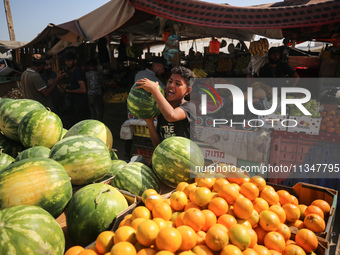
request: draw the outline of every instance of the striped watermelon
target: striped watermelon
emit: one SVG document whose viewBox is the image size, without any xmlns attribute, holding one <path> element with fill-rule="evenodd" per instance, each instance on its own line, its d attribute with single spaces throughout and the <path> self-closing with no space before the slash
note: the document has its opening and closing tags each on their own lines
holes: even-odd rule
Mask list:
<svg viewBox="0 0 340 255">
<path fill-rule="evenodd" d="M 155 149 L 152 156 L 152 167 L 159 179 L 163 181 L 166 184 L 172 187 L 176 187 L 178 183 L 183 182 L 191 182 L 196 174 L 197 173 L 193 172 L 191 177 L 191 170 L 194 171 L 196 166 L 204 167 L 204 158 L 201 150 L 196 143 L 187 138 L 174 136 L 166 139 L 161 142 Z"/>
<path fill-rule="evenodd" d="M 5 209 L 0 211 L 0 234 L 1 238 L 0 245 L 0 255 L 63 255 L 65 248 L 65 239 L 63 231 L 57 221 L 47 212 L 41 208 L 36 206 L 21 205 Z"/>
<path fill-rule="evenodd" d="M 63 129 L 61 139 L 64 138 L 64 137 L 68 130 L 64 128 Z"/>
<path fill-rule="evenodd" d="M 18 153 L 25 149 L 24 148 L 23 145 L 19 142 L 11 140 L 4 135 L 0 132 L 0 150 L 2 149 L 4 153 L 8 154 L 14 158 L 18 155 Z"/>
<path fill-rule="evenodd" d="M 138 118 L 143 119 L 153 118 L 159 115 L 160 111 L 154 98 L 151 93 L 150 93 L 143 89 L 137 89 L 138 85 L 134 84 L 131 89 L 128 96 L 127 101 L 127 106 L 132 115 Z M 158 87 L 164 96 L 164 92 L 160 85 Z"/>
<path fill-rule="evenodd" d="M 111 151 L 113 142 L 113 138 L 112 134 L 110 130 L 105 124 L 100 121 L 91 119 L 87 119 L 89 120 L 84 120 L 77 123 L 70 128 L 65 135 L 64 138 L 75 135 L 88 135 L 97 137 L 103 141 L 107 146 L 109 150 L 110 151 Z"/>
<path fill-rule="evenodd" d="M 40 157 L 49 158 L 50 150 L 49 148 L 42 146 L 34 146 L 36 147 L 32 147 L 25 150 L 20 153 L 19 154 L 15 159 L 15 161 L 23 160 L 23 159 Z"/>
<path fill-rule="evenodd" d="M 106 175 L 111 166 L 111 162 L 110 153 L 103 141 L 96 137 L 81 135 L 75 135 L 63 139 L 58 142 L 51 148 L 50 157 L 58 162 L 65 167 L 73 185 L 85 185 L 100 179 Z"/>
<path fill-rule="evenodd" d="M 0 171 L 0 210 L 2 209 L 20 205 L 31 205 L 40 206 L 55 217 L 58 217 L 63 211 L 72 196 L 72 186 L 69 178 L 65 170 L 62 165 L 55 161 L 50 159 L 39 157 L 41 158 L 24 159 L 13 163 Z"/>
<path fill-rule="evenodd" d="M 153 189 L 160 193 L 160 187 L 159 182 L 153 170 L 144 164 L 139 162 L 131 162 L 121 168 L 117 173 L 111 184 L 113 186 L 119 189 L 128 191 L 132 194 L 139 196 L 141 196 L 143 192 L 147 189 Z"/>
<path fill-rule="evenodd" d="M 101 232 L 112 228 L 113 223 L 118 213 L 124 210 L 129 206 L 125 198 L 118 190 L 107 184 L 100 183 L 96 183 L 85 186 L 76 192 L 70 201 L 66 211 L 67 231 L 72 240 L 78 245 L 87 245 L 94 241 Z"/>
<path fill-rule="evenodd" d="M 0 105 L 0 128 L 6 137 L 16 141 L 20 141 L 18 134 L 18 127 L 20 122 L 25 115 L 31 111 L 35 109 L 46 109 L 43 105 L 37 101 L 29 99 L 18 99 L 14 100 L 10 100 Z"/>
<path fill-rule="evenodd" d="M 20 122 L 18 126 L 18 135 L 21 142 L 26 148 L 37 146 L 42 146 L 50 148 L 61 139 L 63 129 L 63 125 L 61 120 L 59 116 L 49 110 L 45 109 L 36 109 L 31 111 L 24 116 Z"/>
<path fill-rule="evenodd" d="M 112 160 L 118 160 L 118 155 L 116 154 L 116 150 L 115 149 L 111 149 L 110 154 Z"/>
<path fill-rule="evenodd" d="M 112 164 L 110 169 L 106 175 L 101 179 L 95 182 L 102 182 L 114 176 L 127 164 L 125 161 L 121 160 L 112 160 Z"/>
<path fill-rule="evenodd" d="M 5 153 L 2 153 L 2 151 L 0 151 L 0 170 L 8 166 L 9 165 L 13 162 L 14 162 L 14 158 L 9 155 Z"/>
</svg>

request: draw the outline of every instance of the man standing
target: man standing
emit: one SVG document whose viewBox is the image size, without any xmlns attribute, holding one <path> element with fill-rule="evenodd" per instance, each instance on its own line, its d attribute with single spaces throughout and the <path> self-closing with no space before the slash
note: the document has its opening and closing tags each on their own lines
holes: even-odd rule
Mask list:
<svg viewBox="0 0 340 255">
<path fill-rule="evenodd" d="M 85 73 L 81 68 L 77 66 L 77 58 L 75 53 L 71 52 L 66 52 L 63 56 L 66 65 L 70 72 L 69 79 L 70 77 L 70 87 L 65 90 L 66 93 L 69 94 L 70 99 L 73 110 L 72 114 L 73 118 L 72 121 L 74 125 L 78 122 L 89 118 L 89 108 L 87 95 L 86 82 L 86 78 Z"/>
<path fill-rule="evenodd" d="M 48 107 L 52 110 L 54 110 L 52 100 L 50 94 L 54 91 L 56 87 L 58 82 L 63 78 L 64 78 L 64 74 L 57 75 L 54 79 L 50 79 L 46 85 L 40 74 L 40 72 L 44 69 L 45 63 L 45 59 L 39 54 L 34 54 L 33 57 L 31 67 L 24 71 L 21 76 L 22 88 L 24 98 L 28 99 L 32 99 L 37 101 L 41 103 L 46 107 Z"/>
<path fill-rule="evenodd" d="M 158 82 L 160 86 L 161 86 L 164 90 L 165 86 L 161 80 L 158 77 L 162 75 L 164 72 L 165 59 L 161 57 L 156 57 L 158 58 L 155 58 L 150 69 L 148 68 L 147 68 L 144 70 L 138 72 L 135 76 L 135 82 L 138 80 L 145 78 L 155 82 Z"/>
</svg>

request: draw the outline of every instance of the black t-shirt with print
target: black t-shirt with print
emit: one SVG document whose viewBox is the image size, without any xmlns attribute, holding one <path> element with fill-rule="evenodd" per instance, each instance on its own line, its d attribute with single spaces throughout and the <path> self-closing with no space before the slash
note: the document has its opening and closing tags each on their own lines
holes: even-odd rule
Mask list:
<svg viewBox="0 0 340 255">
<path fill-rule="evenodd" d="M 189 139 L 193 139 L 195 135 L 196 113 L 196 107 L 194 103 L 190 102 L 186 102 L 179 106 L 185 113 L 186 114 L 186 118 L 182 120 L 174 122 L 168 122 L 164 117 L 162 114 L 158 116 L 157 129 L 157 133 L 160 134 L 161 140 L 163 140 L 172 136 L 179 136 L 184 137 Z"/>
</svg>

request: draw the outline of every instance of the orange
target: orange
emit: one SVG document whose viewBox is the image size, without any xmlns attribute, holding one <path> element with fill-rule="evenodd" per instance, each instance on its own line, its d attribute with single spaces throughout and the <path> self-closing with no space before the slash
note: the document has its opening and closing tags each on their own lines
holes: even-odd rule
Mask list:
<svg viewBox="0 0 340 255">
<path fill-rule="evenodd" d="M 286 204 L 282 206 L 286 214 L 286 220 L 289 222 L 294 222 L 300 218 L 300 210 L 296 205 L 289 203 Z"/>
<path fill-rule="evenodd" d="M 197 245 L 205 245 L 206 232 L 202 231 L 198 231 L 197 233 L 196 231 L 197 239 Z"/>
<path fill-rule="evenodd" d="M 260 197 L 264 199 L 268 202 L 269 206 L 278 204 L 279 202 L 279 197 L 276 191 L 272 188 L 266 188 L 260 193 Z M 267 185 L 266 187 L 268 187 Z"/>
<path fill-rule="evenodd" d="M 204 215 L 205 219 L 205 223 L 203 227 L 202 226 L 202 231 L 206 231 L 205 232 L 209 230 L 211 226 L 212 226 L 217 223 L 217 218 L 215 214 L 211 211 L 206 209 L 204 210 L 202 210 L 202 212 Z"/>
<path fill-rule="evenodd" d="M 176 191 L 184 191 L 185 187 L 189 185 L 189 183 L 185 182 L 180 182 L 176 187 Z"/>
<path fill-rule="evenodd" d="M 256 245 L 253 247 L 253 251 L 254 250 L 260 255 L 270 255 L 270 252 L 269 251 L 265 246 L 261 245 Z"/>
<path fill-rule="evenodd" d="M 251 237 L 251 242 L 249 246 L 249 248 L 253 248 L 257 243 L 258 239 L 257 234 L 254 229 L 250 228 L 252 229 L 248 228 L 248 231 Z"/>
<path fill-rule="evenodd" d="M 171 219 L 172 213 L 172 211 L 171 206 L 164 202 L 163 203 L 159 203 L 154 206 L 152 210 L 152 216 L 155 218 L 162 218 L 167 221 Z"/>
<path fill-rule="evenodd" d="M 315 234 L 315 233 L 308 229 L 304 229 L 306 228 L 300 230 L 296 233 L 295 240 L 296 244 L 304 249 L 305 252 L 311 252 L 315 250 L 318 246 L 318 240 Z"/>
<path fill-rule="evenodd" d="M 314 200 L 311 205 L 315 205 L 322 209 L 322 210 L 324 213 L 325 214 L 329 213 L 330 211 L 330 206 L 327 201 L 320 199 L 316 199 L 318 200 Z"/>
<path fill-rule="evenodd" d="M 238 224 L 250 229 L 252 228 L 252 227 L 251 223 L 247 220 L 238 218 L 236 218 Z"/>
<path fill-rule="evenodd" d="M 176 211 L 182 211 L 185 207 L 188 202 L 188 200 L 186 194 L 182 191 L 176 191 L 171 194 L 170 199 L 171 208 Z M 187 188 L 189 186 L 188 184 Z"/>
<path fill-rule="evenodd" d="M 139 224 L 147 219 L 144 218 L 137 218 L 135 219 L 131 222 L 130 227 L 134 228 L 136 230 Z"/>
<path fill-rule="evenodd" d="M 326 224 L 325 223 L 324 219 L 320 216 L 316 214 L 310 214 L 306 216 L 305 217 L 304 222 L 304 226 L 309 229 L 313 231 L 314 232 L 323 232 L 325 229 Z"/>
<path fill-rule="evenodd" d="M 194 254 L 199 255 L 213 255 L 213 252 L 205 245 L 200 244 L 202 245 L 196 245 L 192 250 L 193 253 L 194 251 Z"/>
<path fill-rule="evenodd" d="M 198 206 L 203 207 L 207 206 L 212 199 L 212 194 L 210 189 L 205 187 L 199 187 L 195 190 L 194 195 L 194 201 Z"/>
<path fill-rule="evenodd" d="M 195 203 L 195 198 L 194 197 L 195 191 L 200 187 L 196 187 L 191 190 L 190 189 L 189 198 L 190 201 Z"/>
<path fill-rule="evenodd" d="M 170 220 L 171 221 L 175 223 L 175 222 L 177 218 L 181 212 L 175 212 L 177 211 L 173 212 Z"/>
<path fill-rule="evenodd" d="M 77 254 L 80 255 L 97 255 L 99 254 L 95 251 L 90 249 L 86 249 Z"/>
<path fill-rule="evenodd" d="M 243 255 L 258 255 L 258 253 L 251 248 L 247 248 L 247 249 L 243 251 Z"/>
<path fill-rule="evenodd" d="M 237 198 L 233 205 L 233 210 L 236 216 L 241 219 L 248 219 L 251 215 L 253 211 L 253 205 L 251 201 L 247 198 L 245 198 L 239 197 L 241 198 Z"/>
<path fill-rule="evenodd" d="M 287 240 L 286 242 L 286 246 L 294 244 L 296 244 L 296 242 L 292 240 Z"/>
<path fill-rule="evenodd" d="M 191 208 L 186 211 L 185 212 L 183 218 L 183 224 L 189 226 L 195 230 L 196 232 L 202 229 L 205 224 L 205 217 L 201 210 L 195 208 Z"/>
<path fill-rule="evenodd" d="M 231 244 L 227 245 L 226 245 L 222 250 L 220 254 L 221 255 L 231 255 L 229 254 L 236 255 L 241 255 L 243 254 L 241 250 L 236 246 Z"/>
<path fill-rule="evenodd" d="M 173 255 L 175 254 L 169 251 L 163 250 L 164 251 L 160 251 L 155 254 L 157 255 Z"/>
<path fill-rule="evenodd" d="M 159 250 L 166 250 L 175 253 L 180 247 L 182 242 L 182 238 L 181 234 L 176 228 L 170 227 L 166 227 L 162 229 L 161 229 L 158 234 L 156 238 L 156 245 Z"/>
<path fill-rule="evenodd" d="M 215 224 L 207 231 L 206 236 L 205 242 L 208 247 L 212 250 L 215 251 L 219 251 L 223 249 L 223 247 L 229 243 L 228 229 L 223 225 L 219 224 Z"/>
<path fill-rule="evenodd" d="M 201 207 L 199 207 L 196 203 L 192 202 L 188 202 L 190 203 L 187 203 L 184 209 L 184 211 L 188 210 L 190 208 L 194 208 L 201 209 Z"/>
<path fill-rule="evenodd" d="M 287 246 L 286 246 L 284 251 L 283 252 L 284 255 L 306 255 L 305 251 L 299 246 L 294 244 L 292 244 Z"/>
<path fill-rule="evenodd" d="M 189 198 L 190 191 L 194 188 L 198 186 L 197 185 L 196 183 L 192 183 L 188 185 L 184 188 L 183 192 L 186 194 L 187 198 Z"/>
<path fill-rule="evenodd" d="M 238 191 L 240 190 L 240 186 L 236 183 L 230 183 L 231 185 L 235 187 Z"/>
<path fill-rule="evenodd" d="M 227 214 L 231 215 L 236 218 L 236 216 L 233 210 L 233 206 L 231 205 L 229 205 L 229 208 Z"/>
<path fill-rule="evenodd" d="M 146 220 L 142 222 L 141 222 L 137 228 L 136 233 L 136 237 L 138 242 L 143 245 L 147 247 L 155 243 L 155 240 L 159 231 L 159 227 L 158 226 L 154 221 L 150 220 Z"/>
<path fill-rule="evenodd" d="M 285 241 L 285 242 L 289 240 L 291 236 L 291 231 L 290 229 L 286 224 L 282 223 L 278 226 L 280 227 L 275 231 L 279 233 L 280 233 L 283 237 Z"/>
<path fill-rule="evenodd" d="M 234 185 L 230 184 L 225 184 L 219 189 L 218 194 L 218 196 L 223 198 L 229 203 L 227 204 L 232 204 L 235 202 L 239 195 L 239 191 Z"/>
<path fill-rule="evenodd" d="M 175 227 L 175 223 L 174 223 L 171 221 L 165 221 L 165 227 Z"/>
<path fill-rule="evenodd" d="M 119 224 L 118 228 L 120 228 L 122 226 L 130 226 L 131 222 L 132 224 L 132 219 L 130 218 L 126 218 L 128 219 L 123 219 Z"/>
<path fill-rule="evenodd" d="M 252 214 L 251 215 L 247 220 L 250 224 L 252 228 L 256 226 L 258 224 L 259 220 L 259 215 L 256 210 L 253 210 Z"/>
<path fill-rule="evenodd" d="M 274 212 L 267 210 L 263 211 L 262 211 L 259 216 L 259 225 L 266 231 L 276 231 L 279 227 L 280 223 L 281 223 L 279 218 Z"/>
<path fill-rule="evenodd" d="M 298 205 L 299 203 L 298 199 L 293 195 L 291 195 L 291 203 L 295 205 Z"/>
<path fill-rule="evenodd" d="M 218 178 L 220 179 L 216 179 L 215 184 L 214 182 L 213 188 L 212 190 L 216 192 L 218 192 L 222 185 L 223 186 L 225 184 L 229 184 L 228 180 L 227 180 L 223 178 Z"/>
<path fill-rule="evenodd" d="M 138 252 L 143 249 L 148 248 L 144 246 L 138 242 L 134 245 L 134 246 L 137 252 Z"/>
<path fill-rule="evenodd" d="M 259 226 L 259 225 L 255 227 L 254 230 L 257 234 L 258 240 L 258 244 L 263 245 L 264 243 L 264 237 L 268 232 L 264 230 L 261 226 Z"/>
<path fill-rule="evenodd" d="M 132 244 L 134 244 L 137 242 L 136 235 L 136 231 L 134 228 L 127 226 L 123 226 L 115 231 L 113 238 L 113 243 L 116 244 L 120 242 L 128 242 Z M 145 219 L 144 220 L 145 222 Z M 99 252 L 99 249 L 98 250 Z"/>
<path fill-rule="evenodd" d="M 291 195 L 288 191 L 284 190 L 278 190 L 277 193 L 279 197 L 279 201 L 281 205 L 282 206 L 287 203 L 291 203 Z"/>
<path fill-rule="evenodd" d="M 237 222 L 234 216 L 227 214 L 223 214 L 225 215 L 222 215 L 218 218 L 217 223 L 224 225 L 228 229 L 233 225 L 237 224 Z"/>
<path fill-rule="evenodd" d="M 168 198 L 163 201 L 170 206 L 171 206 L 170 198 Z"/>
<path fill-rule="evenodd" d="M 166 221 L 164 219 L 160 218 L 153 218 L 152 220 L 158 225 L 159 229 L 163 229 L 161 228 L 165 227 L 166 223 L 165 224 Z"/>
<path fill-rule="evenodd" d="M 270 250 L 275 250 L 281 253 L 284 251 L 286 243 L 283 237 L 280 233 L 272 231 L 272 232 L 267 233 L 264 238 L 264 245 Z"/>
<path fill-rule="evenodd" d="M 179 228 L 176 229 L 180 232 L 182 239 L 182 241 L 179 250 L 182 251 L 190 250 L 194 248 L 196 246 L 197 242 L 197 235 L 196 233 L 191 227 L 182 225 L 184 226 L 177 227 Z"/>
<path fill-rule="evenodd" d="M 304 222 L 300 220 L 296 220 L 295 222 L 288 222 L 288 225 L 293 226 L 300 229 L 300 228 L 304 228 L 305 227 Z"/>
<path fill-rule="evenodd" d="M 228 172 L 227 175 L 227 180 L 232 183 L 237 183 L 235 184 L 241 185 L 246 182 L 249 182 L 250 178 L 249 177 L 246 173 L 242 172 L 241 169 L 237 168 L 237 171 L 233 172 Z"/>
<path fill-rule="evenodd" d="M 113 236 L 114 238 L 115 233 L 111 231 L 103 231 L 97 236 L 95 246 L 96 246 L 96 250 L 100 253 L 103 254 L 110 251 L 114 243 Z"/>
<path fill-rule="evenodd" d="M 259 213 L 264 210 L 268 210 L 269 208 L 268 202 L 262 198 L 258 197 L 259 198 L 256 198 L 253 202 L 254 209 Z"/>
<path fill-rule="evenodd" d="M 77 255 L 82 251 L 85 249 L 81 246 L 74 246 L 70 248 L 66 251 L 65 255 Z"/>
<path fill-rule="evenodd" d="M 142 200 L 144 204 L 145 202 L 146 197 L 152 194 L 158 194 L 158 192 L 156 190 L 152 189 L 146 189 L 142 194 Z"/>
<path fill-rule="evenodd" d="M 260 176 L 256 175 L 254 176 L 252 176 L 249 181 L 250 183 L 254 183 L 258 188 L 260 193 L 266 186 L 266 182 L 264 178 Z"/>
<path fill-rule="evenodd" d="M 132 213 L 131 219 L 132 221 L 137 218 L 151 219 L 151 213 L 149 209 L 144 206 L 139 206 L 135 208 Z"/>
<path fill-rule="evenodd" d="M 96 252 L 96 254 L 101 254 L 97 251 L 96 246 L 96 244 L 94 244 L 90 246 L 87 250 L 91 250 Z"/>
<path fill-rule="evenodd" d="M 121 254 L 128 255 L 136 255 L 136 253 L 137 253 L 135 248 L 131 243 L 127 242 L 119 242 L 112 247 L 111 251 L 111 255 L 123 255 Z"/>
<path fill-rule="evenodd" d="M 231 244 L 233 244 L 239 248 L 242 251 L 249 247 L 251 243 L 251 236 L 248 229 L 245 227 L 239 224 L 238 224 L 231 226 L 228 231 L 229 239 Z"/>
<path fill-rule="evenodd" d="M 199 178 L 196 183 L 197 183 L 197 186 L 200 187 L 205 187 L 209 189 L 210 190 L 212 190 L 213 186 L 215 182 L 215 178 Z"/>
<path fill-rule="evenodd" d="M 145 199 L 145 203 L 144 201 L 146 207 L 151 211 L 152 211 L 153 207 L 158 203 L 163 203 L 163 197 L 158 194 L 152 194 L 148 195 Z"/>
<path fill-rule="evenodd" d="M 324 218 L 324 214 L 322 209 L 319 207 L 315 205 L 311 205 L 307 206 L 307 207 L 304 213 L 305 217 L 310 214 L 316 214 L 323 218 Z"/>
<path fill-rule="evenodd" d="M 140 250 L 139 250 L 137 254 L 138 255 L 155 255 L 156 253 L 156 251 L 154 249 L 150 248 L 144 248 Z"/>
<path fill-rule="evenodd" d="M 222 215 L 227 213 L 229 208 L 227 201 L 224 198 L 220 197 L 216 197 L 212 199 L 208 205 L 208 209 L 210 210 L 218 217 Z"/>
<path fill-rule="evenodd" d="M 303 220 L 305 216 L 304 212 L 305 214 L 305 208 L 306 210 L 307 206 L 303 204 L 299 204 L 298 207 L 300 211 L 300 218 L 298 219 Z"/>
<path fill-rule="evenodd" d="M 285 211 L 281 206 L 277 205 L 273 205 L 269 207 L 269 211 L 271 211 L 275 213 L 279 218 L 281 223 L 284 223 L 286 220 L 286 213 Z"/>
<path fill-rule="evenodd" d="M 252 201 L 254 201 L 259 195 L 259 190 L 255 183 L 247 182 L 241 185 L 239 192 L 241 194 L 245 197 Z"/>
<path fill-rule="evenodd" d="M 183 225 L 183 219 L 185 212 L 181 212 L 177 217 L 175 221 L 175 226 L 178 227 L 182 225 Z"/>
</svg>

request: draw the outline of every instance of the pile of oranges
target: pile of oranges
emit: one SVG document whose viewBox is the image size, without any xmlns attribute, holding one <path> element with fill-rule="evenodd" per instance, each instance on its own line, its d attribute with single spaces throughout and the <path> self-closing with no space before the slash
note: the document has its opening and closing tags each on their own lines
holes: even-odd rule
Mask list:
<svg viewBox="0 0 340 255">
<path fill-rule="evenodd" d="M 336 112 L 334 111 L 322 111 L 320 115 L 321 115 L 322 119 L 321 121 L 320 130 L 324 132 L 337 134 L 340 135 L 340 115 L 336 115 Z"/>
<path fill-rule="evenodd" d="M 156 255 L 217 255 L 237 254 L 244 255 L 303 255 L 313 252 L 318 246 L 318 240 L 315 232 L 322 232 L 325 228 L 324 217 L 328 216 L 331 207 L 326 201 L 318 199 L 310 205 L 301 205 L 295 196 L 284 190 L 275 191 L 273 187 L 267 184 L 264 178 L 257 176 L 249 177 L 245 175 L 241 178 L 228 178 L 224 176 L 220 178 L 203 178 L 198 176 L 192 184 L 184 182 L 179 183 L 174 191 L 165 199 L 154 190 L 149 189 L 144 192 L 142 198 L 144 204 L 135 208 L 131 214 L 126 215 L 115 232 L 105 231 L 98 235 L 95 244 L 88 249 L 78 246 L 71 247 L 65 255 Z M 289 224 L 299 228 L 293 239 Z"/>
</svg>

